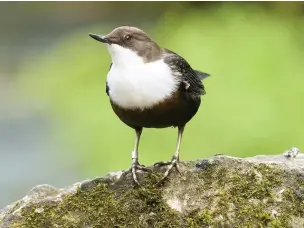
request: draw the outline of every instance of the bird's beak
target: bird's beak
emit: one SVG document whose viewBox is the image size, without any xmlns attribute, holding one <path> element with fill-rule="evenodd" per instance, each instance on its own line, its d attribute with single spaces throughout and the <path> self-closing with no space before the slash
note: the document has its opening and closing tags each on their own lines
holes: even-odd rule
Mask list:
<svg viewBox="0 0 304 228">
<path fill-rule="evenodd" d="M 90 33 L 89 35 L 94 39 L 103 43 L 109 43 L 109 39 L 105 36 L 93 34 Z"/>
</svg>

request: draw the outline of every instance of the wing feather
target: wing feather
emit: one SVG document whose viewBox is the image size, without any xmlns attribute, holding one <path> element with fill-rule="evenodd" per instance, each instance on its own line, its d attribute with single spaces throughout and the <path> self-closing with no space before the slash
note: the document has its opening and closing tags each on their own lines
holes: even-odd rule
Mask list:
<svg viewBox="0 0 304 228">
<path fill-rule="evenodd" d="M 167 49 L 165 49 L 166 51 L 166 55 L 164 61 L 168 64 L 171 69 L 173 73 L 173 75 L 175 75 L 180 78 L 181 76 L 181 82 L 184 83 L 185 87 L 184 88 L 191 93 L 199 95 L 204 95 L 206 92 L 203 84 L 201 80 L 209 76 L 209 74 L 198 71 L 192 69 L 188 62 L 183 58 L 177 54 Z"/>
</svg>

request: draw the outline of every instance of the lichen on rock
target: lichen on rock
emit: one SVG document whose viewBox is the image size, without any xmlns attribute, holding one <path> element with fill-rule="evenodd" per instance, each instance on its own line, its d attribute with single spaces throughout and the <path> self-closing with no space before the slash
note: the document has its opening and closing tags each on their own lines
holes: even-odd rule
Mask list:
<svg viewBox="0 0 304 228">
<path fill-rule="evenodd" d="M 131 174 L 127 172 L 112 173 L 104 177 L 77 183 L 70 187 L 62 189 L 57 189 L 48 185 L 37 186 L 24 198 L 0 211 L 0 227 L 109 227 L 274 227 L 304 227 L 304 154 L 299 154 L 296 158 L 288 159 L 282 155 L 272 156 L 259 156 L 251 158 L 236 158 L 225 156 L 215 156 L 211 158 L 181 163 L 182 174 L 172 173 L 169 179 L 161 185 L 155 185 L 165 170 L 153 167 L 153 173 L 139 173 L 139 179 L 144 187 L 138 187 L 133 184 Z"/>
</svg>

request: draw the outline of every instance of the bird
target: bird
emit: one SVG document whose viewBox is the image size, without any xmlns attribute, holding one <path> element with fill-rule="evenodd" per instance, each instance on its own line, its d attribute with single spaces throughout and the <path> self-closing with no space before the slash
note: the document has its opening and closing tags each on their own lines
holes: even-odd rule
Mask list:
<svg viewBox="0 0 304 228">
<path fill-rule="evenodd" d="M 111 58 L 111 62 L 107 76 L 106 83 L 106 93 L 109 97 L 110 104 L 114 112 L 123 123 L 135 130 L 135 144 L 132 153 L 132 164 L 130 169 L 134 182 L 140 186 L 136 173 L 138 170 L 149 171 L 149 169 L 139 163 L 138 155 L 140 138 L 144 128 L 160 128 L 177 127 L 178 133 L 176 149 L 171 159 L 167 162 L 158 162 L 153 165 L 158 166 L 168 166 L 161 180 L 165 180 L 174 167 L 180 174 L 179 161 L 179 157 L 182 138 L 185 126 L 192 119 L 199 109 L 201 102 L 201 96 L 206 93 L 202 80 L 211 75 L 194 69 L 193 69 L 185 59 L 176 53 L 160 46 L 142 30 L 136 27 L 128 26 L 122 26 L 116 28 L 106 35 L 89 34 L 90 37 L 106 45 Z"/>
</svg>

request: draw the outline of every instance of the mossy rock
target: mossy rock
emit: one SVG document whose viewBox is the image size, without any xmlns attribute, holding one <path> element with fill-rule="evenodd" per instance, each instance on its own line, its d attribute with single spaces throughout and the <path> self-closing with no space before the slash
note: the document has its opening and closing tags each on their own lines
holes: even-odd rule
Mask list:
<svg viewBox="0 0 304 228">
<path fill-rule="evenodd" d="M 173 172 L 167 180 L 161 185 L 155 185 L 163 174 L 165 169 L 152 167 L 153 173 L 138 173 L 142 187 L 135 186 L 129 172 L 123 172 L 111 173 L 104 177 L 77 183 L 69 188 L 57 189 L 48 185 L 37 186 L 24 198 L 0 211 L 0 227 L 31 227 L 35 228 L 44 227 L 180 227 L 291 227 L 304 227 L 304 154 L 299 154 L 295 159 L 288 159 L 282 155 L 270 156 L 260 156 L 244 159 L 225 156 L 215 156 L 209 159 L 202 159 L 197 161 L 181 162 L 180 166 L 183 173 Z"/>
</svg>

